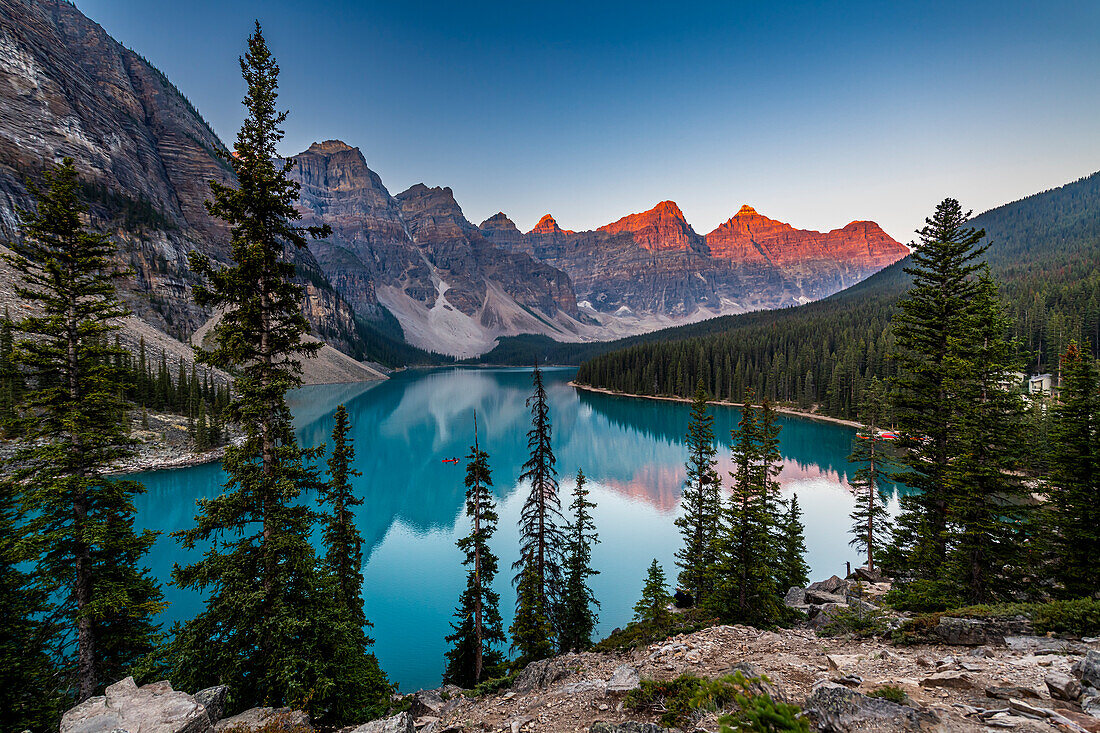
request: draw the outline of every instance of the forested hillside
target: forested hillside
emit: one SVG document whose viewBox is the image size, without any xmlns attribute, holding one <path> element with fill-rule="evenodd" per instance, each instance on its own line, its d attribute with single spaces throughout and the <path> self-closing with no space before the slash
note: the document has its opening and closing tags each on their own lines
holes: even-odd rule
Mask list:
<svg viewBox="0 0 1100 733">
<path fill-rule="evenodd" d="M 699 377 L 717 399 L 738 399 L 748 387 L 761 396 L 807 407 L 817 403 L 822 411 L 835 416 L 854 417 L 870 377 L 891 375 L 891 338 L 889 326 L 897 298 L 908 287 L 907 258 L 849 289 L 824 300 L 801 307 L 729 317 L 647 335 L 606 354 L 592 353 L 579 369 L 578 382 L 634 393 L 690 396 Z M 1072 338 L 1089 345 L 1095 357 L 1100 339 L 1100 176 L 1100 172 L 1069 184 L 988 211 L 972 219 L 972 226 L 985 229 L 991 246 L 986 256 L 1011 315 L 1019 344 L 1020 370 L 1043 371 L 1057 368 L 1057 356 Z"/>
</svg>

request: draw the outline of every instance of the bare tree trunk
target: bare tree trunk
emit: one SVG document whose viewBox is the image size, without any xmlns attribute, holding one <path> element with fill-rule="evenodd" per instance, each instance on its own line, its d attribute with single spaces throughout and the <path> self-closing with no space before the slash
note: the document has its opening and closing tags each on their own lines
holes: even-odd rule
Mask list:
<svg viewBox="0 0 1100 733">
<path fill-rule="evenodd" d="M 96 685 L 96 648 L 92 619 L 85 611 L 92 604 L 92 578 L 91 555 L 86 536 L 88 507 L 83 480 L 78 482 L 78 495 L 73 498 L 73 529 L 75 552 L 73 597 L 75 601 L 77 614 L 77 683 L 79 700 L 83 701 L 94 694 Z M 69 399 L 74 407 L 80 399 L 79 384 L 79 362 L 78 358 L 79 338 L 75 299 L 71 299 L 67 309 L 67 360 Z M 75 477 L 82 480 L 85 476 L 84 449 L 78 429 L 74 428 L 69 434 L 72 454 L 76 461 Z"/>
</svg>

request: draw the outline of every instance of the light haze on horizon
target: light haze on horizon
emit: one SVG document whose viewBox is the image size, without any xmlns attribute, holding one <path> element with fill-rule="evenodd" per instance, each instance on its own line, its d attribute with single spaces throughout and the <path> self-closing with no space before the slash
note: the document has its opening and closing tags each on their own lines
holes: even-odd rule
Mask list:
<svg viewBox="0 0 1100 733">
<path fill-rule="evenodd" d="M 135 0 L 76 0 L 77 7 L 119 41 L 145 56 L 177 85 L 230 146 L 241 122 L 244 85 L 236 61 L 257 18 L 281 68 L 279 106 L 290 110 L 282 153 L 297 154 L 315 141 L 337 138 L 359 148 L 393 195 L 416 183 L 449 187 L 474 225 L 502 210 L 526 232 L 547 212 L 565 229 L 591 229 L 672 198 L 698 233 L 705 235 L 744 205 L 800 228 L 827 230 L 868 218 L 905 243 L 940 199 L 951 195 L 978 212 L 1100 170 L 1100 84 L 1100 2 L 918 2 L 784 3 L 657 3 L 353 2 L 345 0 L 238 2 Z"/>
</svg>

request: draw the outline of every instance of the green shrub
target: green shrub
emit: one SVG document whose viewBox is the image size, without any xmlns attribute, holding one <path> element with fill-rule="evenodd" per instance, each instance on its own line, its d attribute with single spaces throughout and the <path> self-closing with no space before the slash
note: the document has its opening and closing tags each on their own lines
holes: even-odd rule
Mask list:
<svg viewBox="0 0 1100 733">
<path fill-rule="evenodd" d="M 883 699 L 901 705 L 908 705 L 910 701 L 906 692 L 898 687 L 890 685 L 883 685 L 868 693 L 868 697 Z"/>
<path fill-rule="evenodd" d="M 976 619 L 1006 619 L 1022 616 L 1030 620 L 1037 633 L 1059 633 L 1083 636 L 1100 634 L 1100 600 L 1086 598 L 1082 599 L 1031 603 L 1012 603 L 977 605 L 917 616 L 904 622 L 894 637 L 895 643 L 913 643 L 928 639 L 932 630 L 943 616 Z"/>
<path fill-rule="evenodd" d="M 887 630 L 887 619 L 880 611 L 869 611 L 865 610 L 861 612 L 851 608 L 846 608 L 836 613 L 818 632 L 820 636 L 833 637 L 851 634 L 861 638 L 875 637 L 884 635 Z"/>
<path fill-rule="evenodd" d="M 469 697 L 479 697 L 495 693 L 511 687 L 520 672 L 517 670 L 505 676 L 484 680 L 466 693 Z"/>
<path fill-rule="evenodd" d="M 766 677 L 747 678 L 738 670 L 734 674 L 711 680 L 685 674 L 671 680 L 645 680 L 625 698 L 625 706 L 631 710 L 660 715 L 661 725 L 675 727 L 693 723 L 708 712 L 721 712 L 734 708 L 733 712 L 719 717 L 723 732 L 767 733 L 785 731 L 808 733 L 808 724 L 797 707 L 773 700 L 766 692 L 760 692 L 761 686 L 769 683 Z"/>
<path fill-rule="evenodd" d="M 658 625 L 651 622 L 631 622 L 625 628 L 619 629 L 593 646 L 593 651 L 602 652 L 612 652 L 633 650 L 676 635 L 695 632 L 718 624 L 719 620 L 709 616 L 701 609 L 692 609 L 679 613 L 673 614 L 670 623 L 665 625 Z"/>
</svg>

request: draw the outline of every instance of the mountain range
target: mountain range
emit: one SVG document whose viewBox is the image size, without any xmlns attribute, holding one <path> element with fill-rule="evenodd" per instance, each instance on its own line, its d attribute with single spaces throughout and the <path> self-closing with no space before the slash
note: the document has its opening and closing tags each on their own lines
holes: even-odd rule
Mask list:
<svg viewBox="0 0 1100 733">
<path fill-rule="evenodd" d="M 697 234 L 674 202 L 665 200 L 648 211 L 626 216 L 593 231 L 564 231 L 549 214 L 525 234 L 502 212 L 476 226 L 466 219 L 450 188 L 418 185 L 392 196 L 357 148 L 331 139 L 294 156 L 293 176 L 301 185 L 300 208 L 306 223 L 329 223 L 334 235 L 292 255 L 307 293 L 304 309 L 318 336 L 347 354 L 394 363 L 427 358 L 427 351 L 468 358 L 491 350 L 501 337 L 532 333 L 572 342 L 607 340 L 720 315 L 799 304 L 825 297 L 865 278 L 909 252 L 870 221 L 857 221 L 827 233 L 808 231 L 762 216 L 747 205 L 708 235 Z M 162 73 L 63 0 L 0 0 L 0 238 L 17 237 L 18 211 L 34 204 L 26 183 L 66 155 L 75 159 L 96 226 L 110 232 L 119 245 L 118 259 L 133 272 L 122 288 L 129 307 L 143 320 L 182 340 L 189 337 L 212 317 L 189 296 L 195 277 L 188 266 L 188 252 L 199 251 L 220 262 L 227 258 L 228 230 L 205 211 L 209 180 L 232 184 L 227 148 L 184 95 Z"/>
</svg>

